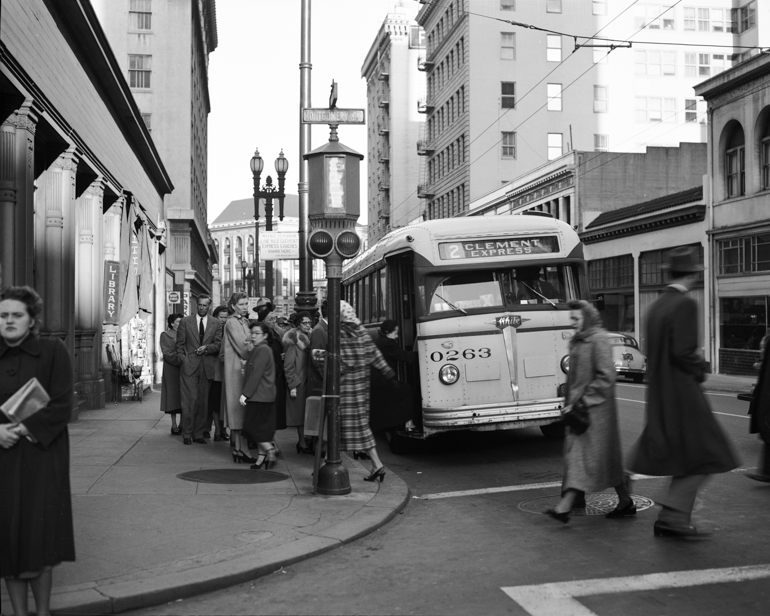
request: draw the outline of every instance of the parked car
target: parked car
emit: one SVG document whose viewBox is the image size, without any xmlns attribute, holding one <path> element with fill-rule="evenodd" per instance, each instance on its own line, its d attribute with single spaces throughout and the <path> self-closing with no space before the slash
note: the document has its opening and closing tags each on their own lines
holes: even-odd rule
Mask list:
<svg viewBox="0 0 770 616">
<path fill-rule="evenodd" d="M 647 358 L 640 350 L 637 342 L 632 336 L 622 333 L 613 332 L 609 334 L 609 340 L 612 347 L 613 359 L 617 375 L 630 377 L 636 383 L 642 382 L 646 373 Z"/>
</svg>

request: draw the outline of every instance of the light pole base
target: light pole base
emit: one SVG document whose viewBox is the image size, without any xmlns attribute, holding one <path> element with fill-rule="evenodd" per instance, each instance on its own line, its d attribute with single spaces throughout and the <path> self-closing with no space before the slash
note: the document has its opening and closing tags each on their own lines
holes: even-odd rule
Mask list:
<svg viewBox="0 0 770 616">
<path fill-rule="evenodd" d="M 340 461 L 335 462 L 328 462 L 322 467 L 319 470 L 317 493 L 323 495 L 343 495 L 351 493 L 351 489 L 348 470 Z"/>
</svg>

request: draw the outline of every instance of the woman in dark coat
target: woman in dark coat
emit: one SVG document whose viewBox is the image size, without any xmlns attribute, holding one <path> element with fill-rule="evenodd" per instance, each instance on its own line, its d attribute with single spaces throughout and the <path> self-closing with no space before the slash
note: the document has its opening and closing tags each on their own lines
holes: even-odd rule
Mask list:
<svg viewBox="0 0 770 616">
<path fill-rule="evenodd" d="M 366 451 L 372 461 L 372 472 L 366 481 L 384 481 L 385 469 L 377 454 L 374 437 L 369 425 L 370 379 L 369 371 L 370 367 L 382 372 L 386 378 L 395 378 L 395 374 L 360 323 L 351 305 L 342 300 L 340 307 L 341 316 L 340 341 L 340 427 L 341 451 Z"/>
<path fill-rule="evenodd" d="M 615 385 L 616 375 L 611 348 L 597 310 L 589 303 L 582 299 L 569 302 L 575 333 L 570 342 L 566 404 L 568 409 L 580 399 L 587 408 L 590 424 L 585 432 L 577 435 L 568 427 L 564 445 L 564 476 L 562 486 L 562 499 L 556 506 L 546 512 L 559 521 L 567 522 L 576 498 L 580 493 L 600 491 L 613 486 L 619 498 L 618 506 L 605 517 L 611 518 L 635 515 L 637 512 L 625 481 L 615 397 Z"/>
<path fill-rule="evenodd" d="M 312 327 L 310 313 L 302 311 L 296 315 L 297 326 L 286 333 L 283 338 L 284 356 L 283 364 L 288 393 L 285 410 L 286 422 L 287 427 L 296 427 L 298 434 L 297 453 L 313 454 L 313 449 L 308 446 L 304 434 L 305 406 L 308 395 L 308 365 L 310 341 L 309 337 Z"/>
<path fill-rule="evenodd" d="M 256 463 L 251 465 L 251 469 L 258 469 L 263 465 L 269 469 L 275 462 L 275 451 L 272 443 L 275 431 L 276 417 L 275 401 L 276 397 L 275 368 L 273 353 L 268 343 L 271 332 L 268 326 L 263 322 L 251 321 L 250 325 L 253 348 L 247 361 L 242 395 L 240 397 L 240 404 L 246 407 L 244 431 L 251 440 L 257 442 L 260 452 Z"/>
<path fill-rule="evenodd" d="M 67 425 L 71 415 L 73 390 L 73 371 L 70 357 L 62 341 L 57 338 L 41 339 L 38 335 L 38 319 L 43 307 L 39 295 L 29 287 L 9 287 L 0 294 L 0 405 L 35 376 L 50 397 L 48 405 L 19 424 L 10 423 L 4 414 L 0 413 L 0 539 L 0 577 L 4 578 L 14 613 L 27 614 L 28 584 L 32 589 L 38 614 L 48 614 L 52 581 L 52 567 L 62 562 L 75 560 L 69 469 L 69 446 Z"/>
<path fill-rule="evenodd" d="M 770 353 L 767 348 L 768 340 L 767 335 L 762 341 L 761 345 L 762 359 L 759 368 L 759 380 L 755 387 L 749 409 L 750 419 L 750 434 L 758 433 L 764 443 L 759 466 L 756 473 L 747 473 L 747 477 L 762 482 L 770 482 Z"/>
<path fill-rule="evenodd" d="M 375 432 L 403 425 L 412 420 L 412 391 L 408 384 L 385 378 L 379 370 L 371 369 L 371 408 L 369 424 L 371 430 Z M 374 342 L 388 364 L 396 374 L 398 362 L 407 363 L 412 363 L 412 354 L 400 348 L 398 342 L 398 326 L 394 320 L 387 320 L 382 323 Z"/>
<path fill-rule="evenodd" d="M 183 315 L 179 313 L 172 313 L 167 317 L 168 331 L 160 333 L 160 346 L 163 358 L 163 374 L 161 392 L 161 402 L 160 406 L 161 412 L 171 415 L 172 426 L 171 435 L 181 435 L 181 429 L 177 424 L 177 415 L 181 413 L 180 362 L 176 353 L 176 334 Z"/>
</svg>

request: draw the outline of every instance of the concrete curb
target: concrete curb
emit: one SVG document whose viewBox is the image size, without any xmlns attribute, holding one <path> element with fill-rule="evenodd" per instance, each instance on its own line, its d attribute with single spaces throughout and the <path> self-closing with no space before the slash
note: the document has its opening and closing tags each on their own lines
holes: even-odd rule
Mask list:
<svg viewBox="0 0 770 616">
<path fill-rule="evenodd" d="M 52 611 L 64 614 L 112 614 L 149 607 L 224 588 L 269 574 L 294 563 L 316 556 L 367 535 L 382 527 L 404 510 L 410 499 L 409 489 L 405 482 L 394 474 L 388 473 L 388 483 L 378 483 L 378 491 L 369 502 L 349 518 L 326 529 L 272 549 L 186 570 L 157 576 L 152 574 L 136 580 L 135 576 L 124 580 L 119 577 L 74 588 L 52 595 Z"/>
</svg>

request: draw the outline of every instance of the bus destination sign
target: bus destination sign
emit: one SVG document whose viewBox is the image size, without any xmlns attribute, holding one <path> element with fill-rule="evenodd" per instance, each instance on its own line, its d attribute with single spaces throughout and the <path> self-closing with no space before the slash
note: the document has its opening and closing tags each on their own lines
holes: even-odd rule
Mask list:
<svg viewBox="0 0 770 616">
<path fill-rule="evenodd" d="M 441 260 L 488 258 L 557 253 L 559 249 L 558 236 L 539 236 L 537 237 L 513 237 L 497 239 L 471 240 L 459 242 L 439 243 L 439 256 Z"/>
</svg>

